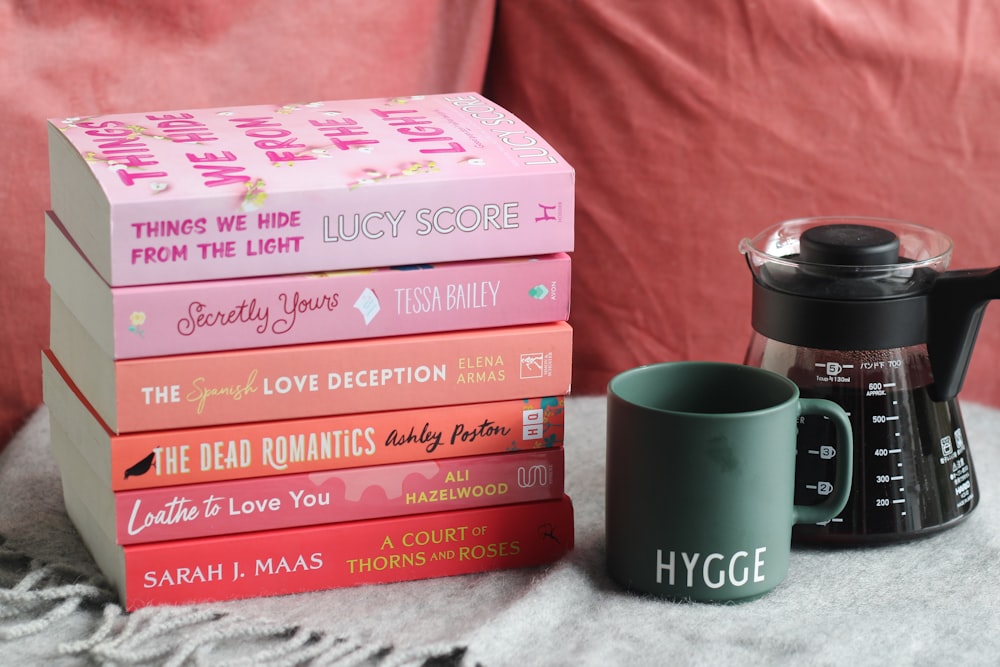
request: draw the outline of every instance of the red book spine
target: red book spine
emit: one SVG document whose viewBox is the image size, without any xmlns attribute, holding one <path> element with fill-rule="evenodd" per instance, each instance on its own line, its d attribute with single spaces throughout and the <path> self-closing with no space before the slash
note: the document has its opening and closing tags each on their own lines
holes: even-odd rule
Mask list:
<svg viewBox="0 0 1000 667">
<path fill-rule="evenodd" d="M 499 454 L 279 476 L 206 484 L 175 486 L 114 493 L 116 535 L 118 543 L 125 545 L 341 522 L 552 499 L 563 496 L 564 465 L 563 448 Z"/>
<path fill-rule="evenodd" d="M 572 504 L 567 496 L 557 500 L 292 529 L 124 547 L 125 576 L 121 594 L 128 610 L 156 604 L 183 604 L 305 592 L 367 584 L 406 581 L 552 563 L 572 549 L 574 537 Z"/>
</svg>

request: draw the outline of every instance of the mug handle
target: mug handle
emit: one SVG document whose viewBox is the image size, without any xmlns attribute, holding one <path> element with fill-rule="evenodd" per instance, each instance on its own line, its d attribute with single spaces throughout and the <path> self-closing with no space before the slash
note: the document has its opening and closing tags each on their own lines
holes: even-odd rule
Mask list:
<svg viewBox="0 0 1000 667">
<path fill-rule="evenodd" d="M 821 503 L 814 505 L 793 505 L 793 523 L 821 523 L 833 519 L 844 509 L 850 496 L 853 465 L 853 441 L 852 430 L 848 415 L 841 406 L 829 400 L 819 399 L 799 398 L 800 415 L 818 415 L 828 417 L 836 428 L 836 475 L 833 492 Z"/>
</svg>

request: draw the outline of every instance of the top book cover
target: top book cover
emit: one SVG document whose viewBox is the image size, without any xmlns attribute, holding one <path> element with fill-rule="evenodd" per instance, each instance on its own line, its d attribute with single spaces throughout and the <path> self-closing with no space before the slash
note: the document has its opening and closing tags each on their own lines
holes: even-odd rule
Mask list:
<svg viewBox="0 0 1000 667">
<path fill-rule="evenodd" d="M 548 143 L 515 116 L 475 92 L 424 96 L 121 114 L 48 120 L 52 210 L 104 280 L 113 287 L 543 254 L 573 251 L 574 170 Z"/>
</svg>

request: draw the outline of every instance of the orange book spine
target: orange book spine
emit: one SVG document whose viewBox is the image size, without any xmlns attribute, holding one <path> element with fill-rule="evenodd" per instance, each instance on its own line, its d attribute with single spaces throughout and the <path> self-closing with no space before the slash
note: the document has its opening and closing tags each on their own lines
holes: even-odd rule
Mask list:
<svg viewBox="0 0 1000 667">
<path fill-rule="evenodd" d="M 565 429 L 565 409 L 563 396 L 541 397 L 412 409 L 143 432 L 113 435 L 51 355 L 43 355 L 43 393 L 52 420 L 61 423 L 74 444 L 105 484 L 118 491 L 344 469 L 386 464 L 428 461 L 462 456 L 563 447 Z"/>
<path fill-rule="evenodd" d="M 124 584 L 118 587 L 127 610 L 158 604 L 183 604 L 305 592 L 367 584 L 406 581 L 552 563 L 574 548 L 573 506 L 566 495 L 561 499 L 504 506 L 252 533 L 231 536 L 191 539 L 124 547 Z"/>
<path fill-rule="evenodd" d="M 572 358 L 572 330 L 566 322 L 504 328 L 392 337 L 371 340 L 115 361 L 116 419 L 106 420 L 117 433 L 172 428 L 295 418 L 514 399 L 527 396 L 562 395 L 569 392 Z"/>
</svg>

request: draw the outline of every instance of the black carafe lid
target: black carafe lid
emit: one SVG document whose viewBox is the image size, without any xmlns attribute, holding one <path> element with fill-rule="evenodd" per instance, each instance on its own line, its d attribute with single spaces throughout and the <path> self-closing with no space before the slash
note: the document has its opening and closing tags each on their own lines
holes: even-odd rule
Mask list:
<svg viewBox="0 0 1000 667">
<path fill-rule="evenodd" d="M 752 323 L 755 330 L 766 337 L 802 347 L 837 350 L 885 349 L 915 345 L 926 341 L 927 290 L 939 273 L 924 261 L 915 261 L 899 255 L 906 250 L 901 245 L 900 234 L 882 221 L 856 221 L 852 219 L 827 222 L 819 218 L 815 223 L 772 234 L 789 252 L 785 254 L 773 254 L 761 249 L 763 235 L 740 244 L 754 274 Z M 944 246 L 950 254 L 950 240 Z"/>
<path fill-rule="evenodd" d="M 800 259 L 804 264 L 842 266 L 874 266 L 898 264 L 900 244 L 898 236 L 890 231 L 882 228 L 858 224 L 830 224 L 810 228 L 803 232 L 800 238 Z"/>
</svg>

